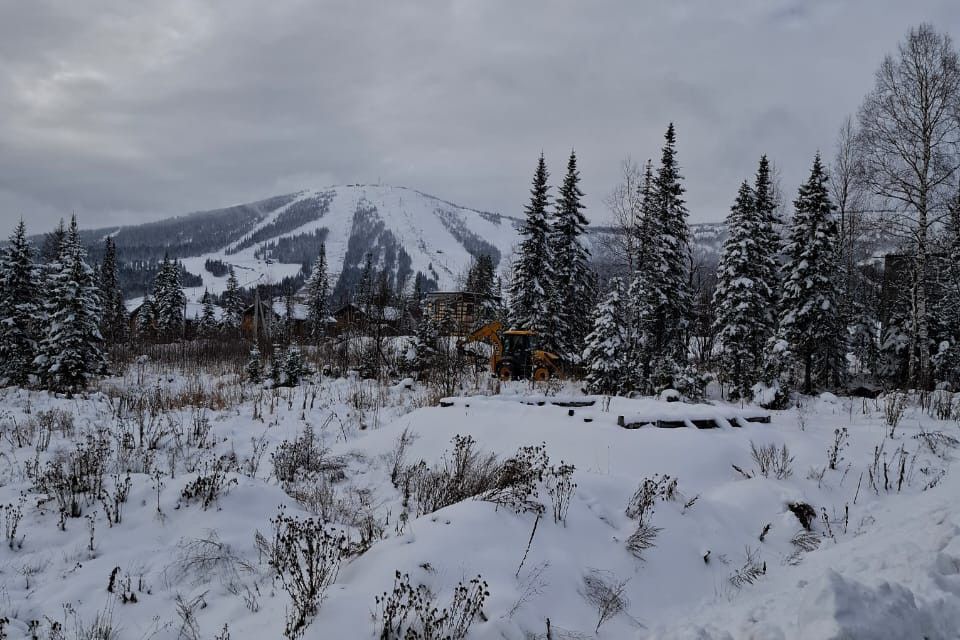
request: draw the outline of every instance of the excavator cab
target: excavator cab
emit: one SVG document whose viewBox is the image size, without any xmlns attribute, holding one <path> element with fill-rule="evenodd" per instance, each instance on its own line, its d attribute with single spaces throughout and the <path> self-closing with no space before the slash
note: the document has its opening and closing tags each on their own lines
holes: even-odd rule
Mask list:
<svg viewBox="0 0 960 640">
<path fill-rule="evenodd" d="M 498 365 L 497 376 L 504 380 L 515 379 L 529 379 L 533 373 L 532 356 L 535 349 L 535 335 L 532 331 L 512 330 L 503 332 L 503 340 L 504 346 L 503 355 Z"/>
</svg>

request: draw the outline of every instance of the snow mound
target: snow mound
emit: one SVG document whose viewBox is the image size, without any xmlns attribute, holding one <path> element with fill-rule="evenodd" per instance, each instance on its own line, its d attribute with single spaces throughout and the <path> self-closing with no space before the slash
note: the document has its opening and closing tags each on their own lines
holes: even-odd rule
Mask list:
<svg viewBox="0 0 960 640">
<path fill-rule="evenodd" d="M 842 576 L 832 569 L 823 578 L 805 589 L 798 609 L 798 625 L 802 637 L 824 639 L 869 638 L 876 640 L 899 640 L 905 638 L 938 638 L 930 613 L 920 609 L 912 591 L 900 585 L 883 582 L 874 588 L 854 579 Z"/>
</svg>

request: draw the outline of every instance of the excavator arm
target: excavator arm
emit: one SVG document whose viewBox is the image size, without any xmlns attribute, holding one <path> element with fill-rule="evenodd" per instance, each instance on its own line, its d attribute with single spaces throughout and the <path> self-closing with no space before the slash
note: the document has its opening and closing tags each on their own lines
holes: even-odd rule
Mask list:
<svg viewBox="0 0 960 640">
<path fill-rule="evenodd" d="M 498 364 L 503 355 L 504 347 L 500 334 L 503 327 L 502 323 L 498 321 L 494 321 L 485 325 L 457 342 L 458 349 L 462 351 L 465 345 L 474 342 L 487 342 L 492 345 L 493 350 L 490 360 L 491 371 L 495 372 Z"/>
</svg>

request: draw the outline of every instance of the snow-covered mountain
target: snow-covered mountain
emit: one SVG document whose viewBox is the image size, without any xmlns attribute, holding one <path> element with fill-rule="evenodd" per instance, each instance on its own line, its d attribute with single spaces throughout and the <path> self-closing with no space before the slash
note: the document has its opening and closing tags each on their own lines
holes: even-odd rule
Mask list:
<svg viewBox="0 0 960 640">
<path fill-rule="evenodd" d="M 413 189 L 397 186 L 356 184 L 303 191 L 222 209 L 195 213 L 151 223 L 83 232 L 85 241 L 95 251 L 106 235 L 113 235 L 122 262 L 157 261 L 166 254 L 181 260 L 187 271 L 202 277 L 202 285 L 190 288 L 188 295 L 195 298 L 205 288 L 216 293 L 225 288 L 226 274 L 208 266 L 210 262 L 233 265 L 243 286 L 278 282 L 296 275 L 315 260 L 321 242 L 325 242 L 335 296 L 348 291 L 358 279 L 367 254 L 372 255 L 375 268 L 386 271 L 392 284 L 410 282 L 420 274 L 427 287 L 452 288 L 476 255 L 490 254 L 501 269 L 505 268 L 518 241 L 519 218 L 463 207 Z M 725 234 L 722 225 L 695 225 L 692 236 L 697 250 L 715 254 Z M 614 230 L 608 227 L 593 227 L 586 238 L 594 257 L 604 262 Z"/>
</svg>

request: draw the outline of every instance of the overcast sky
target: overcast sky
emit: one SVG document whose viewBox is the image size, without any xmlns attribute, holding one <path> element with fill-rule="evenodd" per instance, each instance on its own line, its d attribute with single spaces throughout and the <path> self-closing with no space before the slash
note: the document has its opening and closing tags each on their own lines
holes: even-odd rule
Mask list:
<svg viewBox="0 0 960 640">
<path fill-rule="evenodd" d="M 413 187 L 466 206 L 515 214 L 522 210 L 537 156 L 542 149 L 557 182 L 571 147 L 579 153 L 590 218 L 604 220 L 602 198 L 616 184 L 620 159 L 657 157 L 666 123 L 675 121 L 692 221 L 722 220 L 742 178 L 753 173 L 760 153 L 770 154 L 791 197 L 818 147 L 830 155 L 841 120 L 857 108 L 883 55 L 893 50 L 911 25 L 926 21 L 960 37 L 960 3 L 956 0 L 618 0 L 426 0 L 422 2 L 342 0 L 118 1 L 0 0 L 0 230 L 5 236 L 22 214 L 32 232 L 42 231 L 74 210 L 84 227 L 136 222 L 237 203 L 311 187 L 376 181 Z"/>
</svg>

